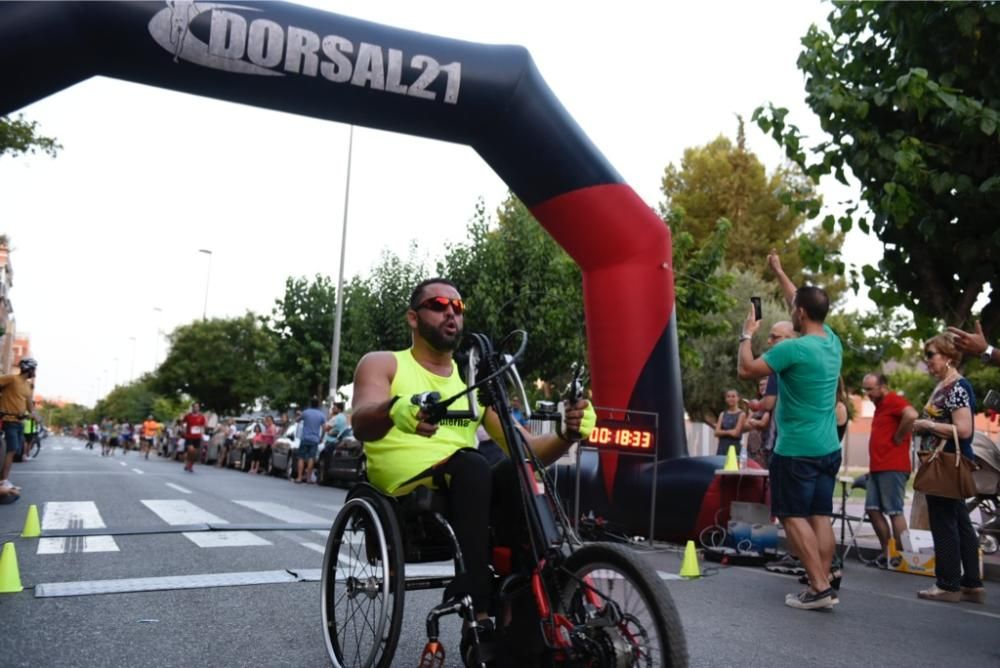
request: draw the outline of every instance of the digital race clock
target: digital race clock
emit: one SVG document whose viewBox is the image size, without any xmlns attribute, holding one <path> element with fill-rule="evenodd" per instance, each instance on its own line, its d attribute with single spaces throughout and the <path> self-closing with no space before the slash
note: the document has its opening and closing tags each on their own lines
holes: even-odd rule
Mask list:
<svg viewBox="0 0 1000 668">
<path fill-rule="evenodd" d="M 657 414 L 616 409 L 595 408 L 597 415 L 597 424 L 584 445 L 602 449 L 611 449 L 644 454 L 652 454 L 656 452 L 657 440 Z"/>
</svg>

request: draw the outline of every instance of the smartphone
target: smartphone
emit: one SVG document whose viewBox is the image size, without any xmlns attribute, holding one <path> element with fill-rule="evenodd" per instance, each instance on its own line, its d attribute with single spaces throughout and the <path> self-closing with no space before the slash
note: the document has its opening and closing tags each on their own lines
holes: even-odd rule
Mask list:
<svg viewBox="0 0 1000 668">
<path fill-rule="evenodd" d="M 753 305 L 754 309 L 755 319 L 758 321 L 762 319 L 762 310 L 761 297 L 751 297 L 750 300 Z"/>
<path fill-rule="evenodd" d="M 1000 393 L 991 389 L 987 393 L 983 401 L 983 407 L 989 409 L 996 411 L 1000 411 Z"/>
</svg>

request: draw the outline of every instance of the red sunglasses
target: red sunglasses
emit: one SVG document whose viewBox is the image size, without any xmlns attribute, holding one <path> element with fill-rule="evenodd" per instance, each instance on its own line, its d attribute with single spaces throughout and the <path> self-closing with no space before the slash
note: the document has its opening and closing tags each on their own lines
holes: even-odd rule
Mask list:
<svg viewBox="0 0 1000 668">
<path fill-rule="evenodd" d="M 424 308 L 436 312 L 444 312 L 450 305 L 455 315 L 462 315 L 464 312 L 464 303 L 462 299 L 458 298 L 449 298 L 441 296 L 427 298 L 417 306 L 417 310 Z"/>
</svg>

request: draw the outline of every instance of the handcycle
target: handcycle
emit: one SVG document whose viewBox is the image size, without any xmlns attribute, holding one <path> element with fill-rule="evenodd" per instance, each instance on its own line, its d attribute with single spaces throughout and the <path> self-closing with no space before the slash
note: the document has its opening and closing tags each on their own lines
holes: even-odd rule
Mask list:
<svg viewBox="0 0 1000 668">
<path fill-rule="evenodd" d="M 477 402 L 497 412 L 513 465 L 526 535 L 514 545 L 493 545 L 493 568 L 496 597 L 497 630 L 503 648 L 532 648 L 530 657 L 498 657 L 496 665 L 672 667 L 687 666 L 686 644 L 680 620 L 668 590 L 652 568 L 624 545 L 582 542 L 572 527 L 549 476 L 515 424 L 511 411 L 507 386 L 523 390 L 515 364 L 527 346 L 527 334 L 518 330 L 504 339 L 496 350 L 486 335 L 472 333 L 465 392 L 448 399 L 418 395 L 411 400 L 421 405 L 427 420 L 467 417 L 465 413 L 447 411 L 449 404 L 466 395 L 474 417 Z M 446 587 L 451 577 L 406 576 L 409 565 L 453 559 L 456 573 L 464 573 L 464 561 L 455 535 L 444 516 L 449 500 L 446 492 L 422 487 L 399 499 L 385 494 L 365 482 L 354 487 L 332 525 L 324 556 L 321 583 L 322 621 L 327 652 L 334 667 L 386 668 L 392 664 L 401 632 L 406 591 Z M 439 618 L 457 614 L 469 625 L 475 620 L 470 597 L 466 596 L 434 606 L 426 617 L 427 642 L 419 661 L 420 668 L 444 666 L 445 651 L 439 640 Z M 472 665 L 486 666 L 474 633 Z M 506 354 L 501 350 L 518 335 L 521 343 L 515 354 Z M 574 382 L 567 398 L 574 401 L 582 390 L 582 383 Z"/>
</svg>

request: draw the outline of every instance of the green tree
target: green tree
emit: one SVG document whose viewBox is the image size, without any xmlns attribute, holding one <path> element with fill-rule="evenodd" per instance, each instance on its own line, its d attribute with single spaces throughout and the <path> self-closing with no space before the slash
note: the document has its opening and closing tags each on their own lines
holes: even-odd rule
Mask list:
<svg viewBox="0 0 1000 668">
<path fill-rule="evenodd" d="M 142 421 L 152 413 L 156 419 L 162 421 L 176 418 L 185 406 L 179 398 L 170 399 L 161 395 L 157 390 L 158 378 L 151 374 L 147 374 L 125 385 L 116 386 L 110 393 L 98 401 L 90 412 L 89 417 L 90 422 L 97 422 L 106 417 L 116 420 L 137 423 Z"/>
<path fill-rule="evenodd" d="M 774 281 L 766 281 L 752 271 L 736 270 L 729 275 L 724 302 L 719 302 L 720 310 L 701 316 L 712 328 L 703 328 L 699 335 L 688 340 L 681 339 L 691 350 L 691 356 L 682 356 L 682 381 L 685 409 L 692 420 L 713 423 L 724 406 L 724 391 L 735 388 L 745 397 L 757 397 L 756 382 L 739 380 L 736 374 L 736 365 L 739 333 L 749 310 L 751 296 L 762 296 L 762 318 L 760 332 L 755 341 L 755 355 L 762 354 L 766 334 L 774 323 L 789 318 L 784 304 L 771 296 Z"/>
<path fill-rule="evenodd" d="M 200 402 L 205 409 L 221 414 L 231 414 L 250 408 L 260 397 L 269 396 L 275 379 L 266 366 L 274 348 L 272 338 L 265 332 L 256 316 L 249 312 L 242 317 L 226 319 L 217 318 L 205 321 L 198 321 L 178 327 L 170 336 L 170 349 L 167 357 L 157 371 L 153 387 L 157 392 L 170 396 L 184 395 Z"/>
<path fill-rule="evenodd" d="M 734 307 L 736 301 L 729 292 L 735 279 L 734 275 L 724 271 L 722 266 L 732 225 L 724 218 L 717 220 L 713 233 L 702 238 L 700 244 L 687 229 L 685 211 L 677 206 L 665 212 L 661 206 L 661 213 L 671 230 L 674 268 L 676 320 L 677 325 L 682 377 L 700 368 L 703 361 L 702 348 L 696 342 L 725 333 L 729 328 L 728 322 L 720 316 Z"/>
<path fill-rule="evenodd" d="M 888 375 L 890 388 L 904 396 L 919 412 L 929 398 L 937 381 L 925 371 L 907 366 L 901 366 Z"/>
<path fill-rule="evenodd" d="M 43 424 L 53 427 L 66 428 L 82 425 L 88 422 L 91 409 L 80 404 L 72 403 L 68 403 L 62 406 L 47 403 L 41 407 L 40 414 Z"/>
<path fill-rule="evenodd" d="M 41 151 L 54 158 L 62 147 L 55 139 L 39 135 L 37 121 L 26 121 L 22 114 L 15 118 L 0 116 L 0 157 L 6 154 L 14 156 Z"/>
<path fill-rule="evenodd" d="M 787 109 L 769 105 L 754 112 L 754 120 L 783 147 L 787 156 L 815 181 L 830 173 L 845 184 L 848 169 L 860 184 L 860 194 L 839 218 L 828 214 L 822 222 L 826 231 L 848 231 L 855 224 L 884 243 L 884 256 L 878 267 L 866 266 L 861 270 L 871 298 L 884 308 L 903 307 L 913 312 L 918 332 L 925 335 L 939 328 L 938 318 L 955 325 L 968 324 L 977 298 L 988 297 L 981 319 L 987 333 L 1000 330 L 1000 224 L 1000 32 L 1000 3 L 968 3 L 834 2 L 827 30 L 812 26 L 803 39 L 798 65 L 805 75 L 806 100 L 829 137 L 808 149 L 800 129 L 786 121 Z M 819 204 L 806 198 L 798 203 L 813 216 L 819 215 Z M 859 210 L 860 202 L 872 213 L 870 219 Z"/>
<path fill-rule="evenodd" d="M 305 407 L 311 397 L 323 399 L 328 395 L 329 377 L 331 359 L 330 348 L 332 338 L 336 297 L 335 287 L 327 276 L 316 275 L 312 281 L 303 277 L 286 279 L 284 296 L 276 301 L 270 317 L 265 322 L 273 342 L 273 355 L 270 367 L 272 379 L 267 396 L 272 406 L 282 409 L 294 404 Z"/>
<path fill-rule="evenodd" d="M 497 209 L 495 223 L 487 214 L 481 201 L 469 223 L 465 242 L 448 245 L 444 258 L 438 263 L 438 272 L 456 282 L 469 306 L 465 322 L 466 331 L 482 331 L 498 340 L 515 329 L 525 330 L 529 338 L 528 348 L 519 367 L 524 374 L 559 382 L 568 374 L 572 363 L 585 361 L 586 345 L 581 273 L 577 265 L 549 235 L 518 198 L 510 194 Z"/>
<path fill-rule="evenodd" d="M 849 393 L 858 393 L 864 375 L 871 373 L 882 373 L 885 363 L 894 360 L 904 359 L 913 355 L 913 350 L 907 346 L 907 341 L 899 337 L 898 333 L 907 327 L 900 317 L 887 319 L 880 313 L 839 312 L 830 314 L 826 322 L 837 334 L 843 344 L 843 360 L 841 373 Z"/>
<path fill-rule="evenodd" d="M 764 259 L 771 248 L 781 249 L 785 271 L 796 284 L 808 282 L 823 286 L 835 302 L 847 287 L 842 275 L 843 265 L 838 258 L 843 239 L 842 234 L 830 234 L 819 227 L 806 229 L 806 215 L 789 205 L 789 193 L 794 192 L 799 197 L 816 198 L 812 185 L 797 168 L 783 167 L 768 175 L 763 164 L 746 146 L 743 123 L 740 118 L 736 144 L 722 135 L 706 145 L 686 149 L 679 167 L 671 163 L 666 167 L 661 184 L 664 199 L 660 206 L 660 213 L 666 220 L 673 210 L 683 210 L 684 231 L 692 235 L 696 247 L 708 244 L 717 232 L 717 222 L 724 217 L 730 224 L 725 259 L 727 266 L 753 271 L 767 278 Z M 809 272 L 804 263 L 818 254 L 824 273 Z M 777 294 L 777 286 L 771 285 L 769 292 Z"/>
</svg>

